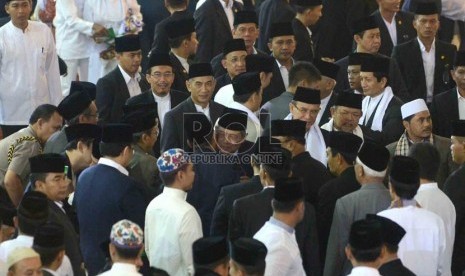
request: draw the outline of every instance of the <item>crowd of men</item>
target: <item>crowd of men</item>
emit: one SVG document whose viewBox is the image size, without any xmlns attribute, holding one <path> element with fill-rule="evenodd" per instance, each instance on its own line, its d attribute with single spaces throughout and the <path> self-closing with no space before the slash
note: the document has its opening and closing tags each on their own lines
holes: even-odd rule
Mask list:
<svg viewBox="0 0 465 276">
<path fill-rule="evenodd" d="M 126 0 L 38 0 L 4 0 L 6 14 L 0 21 L 0 275 L 223 275 L 327 275 L 420 275 L 465 276 L 465 52 L 465 2 L 461 0 L 351 0 L 344 4 L 334 0 L 201 0 L 190 4 L 187 0 L 144 1 Z"/>
</svg>

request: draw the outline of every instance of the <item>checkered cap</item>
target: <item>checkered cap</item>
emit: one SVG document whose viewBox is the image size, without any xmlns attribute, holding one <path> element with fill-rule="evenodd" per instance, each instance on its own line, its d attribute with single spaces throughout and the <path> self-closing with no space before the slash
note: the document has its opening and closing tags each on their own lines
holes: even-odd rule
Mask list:
<svg viewBox="0 0 465 276">
<path fill-rule="evenodd" d="M 177 148 L 173 148 L 175 149 L 170 149 L 166 151 L 158 158 L 157 163 L 160 172 L 168 173 L 178 169 L 184 165 L 188 163 L 188 157 L 184 150 Z"/>
</svg>

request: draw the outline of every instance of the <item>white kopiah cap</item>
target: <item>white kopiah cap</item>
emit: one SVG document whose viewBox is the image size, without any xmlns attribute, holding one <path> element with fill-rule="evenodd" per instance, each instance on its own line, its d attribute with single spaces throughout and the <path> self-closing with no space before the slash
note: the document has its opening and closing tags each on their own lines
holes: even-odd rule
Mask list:
<svg viewBox="0 0 465 276">
<path fill-rule="evenodd" d="M 429 110 L 424 100 L 422 99 L 417 99 L 406 103 L 401 106 L 402 119 L 404 119 L 410 116 L 423 111 L 429 111 Z"/>
</svg>

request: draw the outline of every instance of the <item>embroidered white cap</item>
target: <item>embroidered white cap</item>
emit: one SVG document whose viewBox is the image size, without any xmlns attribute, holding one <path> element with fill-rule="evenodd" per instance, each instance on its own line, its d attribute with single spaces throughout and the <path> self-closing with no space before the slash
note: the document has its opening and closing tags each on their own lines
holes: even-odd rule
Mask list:
<svg viewBox="0 0 465 276">
<path fill-rule="evenodd" d="M 404 119 L 410 116 L 423 111 L 429 111 L 429 110 L 424 100 L 422 99 L 417 99 L 406 103 L 401 106 L 402 119 Z"/>
</svg>

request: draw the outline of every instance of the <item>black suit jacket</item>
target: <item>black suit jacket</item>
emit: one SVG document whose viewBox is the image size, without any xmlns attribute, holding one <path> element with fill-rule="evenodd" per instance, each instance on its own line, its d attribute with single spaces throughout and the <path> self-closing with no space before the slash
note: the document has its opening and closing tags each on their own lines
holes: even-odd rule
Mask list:
<svg viewBox="0 0 465 276">
<path fill-rule="evenodd" d="M 348 168 L 337 177 L 328 181 L 319 189 L 318 196 L 318 210 L 317 214 L 318 230 L 320 245 L 320 254 L 322 261 L 323 266 L 324 264 L 324 258 L 328 241 L 332 220 L 337 199 L 357 190 L 360 188 L 360 184 L 356 181 L 354 168 L 353 166 Z"/>
<path fill-rule="evenodd" d="M 224 74 L 228 72 L 226 70 L 223 66 L 221 62 L 224 56 L 223 53 L 220 53 L 212 59 L 210 63 L 211 63 L 214 75 L 215 78 L 219 77 Z M 255 51 L 256 49 L 258 55 L 268 55 L 268 54 L 260 50 L 255 48 Z"/>
<path fill-rule="evenodd" d="M 103 77 L 99 79 L 96 85 L 96 103 L 99 114 L 99 123 L 114 123 L 119 121 L 123 115 L 123 110 L 122 108 L 126 101 L 130 96 L 128 88 L 123 76 L 118 66 L 115 69 Z M 140 90 L 144 91 L 151 88 L 142 74 L 139 82 Z"/>
<path fill-rule="evenodd" d="M 153 42 L 151 48 L 151 53 L 165 53 L 165 54 L 170 52 L 170 48 L 168 42 L 168 37 L 165 28 L 168 24 L 168 23 L 179 20 L 190 18 L 194 15 L 189 11 L 185 10 L 183 11 L 176 11 L 168 17 L 164 19 L 157 24 L 156 24 L 153 36 Z"/>
<path fill-rule="evenodd" d="M 309 33 L 306 26 L 298 19 L 294 18 L 292 21 L 292 27 L 294 32 L 294 36 L 296 41 L 296 47 L 293 56 L 295 60 L 300 61 L 305 61 L 312 62 L 314 58 L 314 54 L 313 43 L 312 38 Z"/>
<path fill-rule="evenodd" d="M 142 68 L 142 72 L 146 72 L 148 64 L 148 54 L 152 47 L 153 38 L 154 30 L 157 24 L 162 20 L 170 16 L 170 14 L 164 5 L 164 1 L 142 0 L 137 0 L 140 5 L 141 9 L 140 9 L 143 16 L 143 20 L 144 24 L 142 31 L 140 32 L 140 36 L 142 55 L 142 62 L 141 64 Z"/>
<path fill-rule="evenodd" d="M 317 25 L 319 25 L 318 32 L 315 32 L 317 48 L 316 50 L 317 56 L 333 58 L 336 60 L 340 59 L 347 55 L 351 52 L 353 44 L 353 36 L 351 32 L 351 27 L 354 22 L 369 15 L 378 8 L 376 1 L 356 0 L 326 0 L 323 2 L 324 8 L 323 15 Z M 333 39 L 337 37 L 337 44 Z"/>
<path fill-rule="evenodd" d="M 212 58 L 222 52 L 225 42 L 233 38 L 230 26 L 227 17 L 219 0 L 207 0 L 200 8 L 195 11 L 194 16 L 196 25 L 195 27 L 197 36 L 199 43 L 196 54 L 196 60 L 199 62 L 210 62 Z M 242 5 L 238 2 L 234 1 L 232 9 L 234 14 L 238 11 L 242 9 Z"/>
<path fill-rule="evenodd" d="M 220 88 L 229 84 L 231 84 L 231 79 L 228 73 L 226 73 L 222 75 L 221 76 L 216 78 L 216 84 L 213 96 L 214 97 Z"/>
<path fill-rule="evenodd" d="M 313 206 L 317 206 L 318 200 L 318 192 L 321 187 L 325 183 L 331 179 L 333 179 L 326 167 L 320 162 L 311 157 L 309 153 L 306 151 L 292 158 L 291 163 L 291 167 L 292 175 L 301 179 L 303 184 L 306 201 L 310 202 Z"/>
<path fill-rule="evenodd" d="M 247 183 L 240 183 L 227 186 L 223 187 L 220 192 L 213 214 L 210 232 L 210 236 L 227 236 L 229 219 L 232 209 L 234 201 L 245 196 L 253 194 L 260 192 L 263 188 L 258 175 L 256 175 Z"/>
<path fill-rule="evenodd" d="M 266 103 L 272 99 L 277 97 L 283 93 L 286 90 L 276 59 L 273 65 L 273 75 L 270 82 L 269 86 L 264 89 L 263 91 L 262 100 L 262 104 Z"/>
<path fill-rule="evenodd" d="M 397 45 L 404 43 L 416 37 L 416 31 L 413 27 L 413 21 L 414 17 L 413 14 L 400 11 L 396 13 L 394 20 L 396 24 L 397 40 Z M 371 14 L 375 17 L 375 19 L 380 29 L 381 41 L 381 45 L 379 51 L 379 53 L 387 56 L 391 56 L 394 45 L 393 44 L 388 30 L 379 10 L 378 10 Z"/>
<path fill-rule="evenodd" d="M 320 127 L 325 124 L 330 120 L 331 116 L 330 108 L 334 105 L 338 94 L 334 91 L 333 91 L 327 104 L 323 114 L 320 120 L 319 125 Z"/>
<path fill-rule="evenodd" d="M 409 100 L 420 98 L 426 100 L 426 82 L 425 73 L 423 65 L 423 61 L 419 43 L 416 38 L 405 43 L 395 46 L 392 53 L 392 58 L 396 60 L 408 92 Z M 456 47 L 451 44 L 435 39 L 435 59 L 434 82 L 434 88 L 433 95 L 436 95 L 454 87 L 454 83 L 450 75 L 450 71 L 455 57 Z"/>
<path fill-rule="evenodd" d="M 194 103 L 190 97 L 171 110 L 165 115 L 164 122 L 164 128 L 163 132 L 161 136 L 161 141 L 160 146 L 162 152 L 172 148 L 183 148 L 186 143 L 184 135 L 183 123 L 183 117 L 185 113 L 197 113 Z M 210 114 L 211 120 L 213 125 L 219 117 L 223 115 L 224 106 L 213 101 L 210 101 Z"/>
<path fill-rule="evenodd" d="M 432 119 L 433 123 L 433 133 L 437 135 L 450 138 L 452 130 L 452 125 L 454 121 L 459 120 L 458 98 L 457 93 L 457 86 L 447 91 L 434 96 L 430 109 Z"/>
<path fill-rule="evenodd" d="M 148 103 L 155 102 L 154 96 L 153 95 L 151 89 L 145 91 L 141 94 L 130 98 L 126 101 L 127 104 L 131 104 L 132 102 L 136 102 L 140 103 L 141 102 Z M 171 109 L 172 109 L 185 100 L 190 96 L 186 93 L 181 91 L 173 90 L 173 88 L 170 92 L 171 100 Z M 157 141 L 154 145 L 153 148 L 153 152 L 156 157 L 160 156 L 160 139 L 157 139 Z M 161 137 L 163 130 L 160 124 L 159 123 L 159 128 L 160 132 L 158 137 Z M 158 113 L 157 112 L 157 117 L 160 121 Z"/>
<path fill-rule="evenodd" d="M 291 5 L 285 0 L 265 0 L 260 6 L 258 14 L 259 29 L 260 33 L 258 39 L 257 47 L 261 50 L 267 53 L 270 53 L 268 46 L 270 31 L 272 24 L 278 22 L 291 22 L 295 16 L 295 12 Z M 280 90 L 284 92 L 284 89 Z"/>
<path fill-rule="evenodd" d="M 378 269 L 380 274 L 388 276 L 392 275 L 399 276 L 415 276 L 415 274 L 403 265 L 400 259 L 395 259 L 397 260 L 394 260 L 384 264 Z"/>
<path fill-rule="evenodd" d="M 231 241 L 240 237 L 247 237 L 252 238 L 269 219 L 273 213 L 271 203 L 274 193 L 274 188 L 265 188 L 259 193 L 241 198 L 234 202 L 233 209 L 230 217 L 229 230 L 229 234 Z M 301 254 L 305 271 L 307 275 L 320 275 L 319 255 L 318 242 L 318 237 L 316 229 L 316 218 L 315 211 L 312 205 L 307 202 L 305 205 L 305 212 L 303 220 L 295 227 L 295 235 Z"/>
<path fill-rule="evenodd" d="M 171 52 L 169 54 L 172 65 L 173 71 L 175 74 L 174 80 L 172 85 L 172 89 L 189 93 L 188 88 L 187 90 L 186 82 L 189 78 L 188 73 L 184 68 L 178 58 Z"/>
<path fill-rule="evenodd" d="M 50 221 L 54 222 L 63 226 L 64 230 L 65 244 L 65 248 L 66 254 L 69 258 L 72 266 L 74 275 L 85 275 L 85 273 L 82 269 L 81 266 L 83 262 L 82 256 L 80 251 L 79 242 L 78 236 L 72 223 L 65 212 L 58 207 L 53 201 L 49 200 L 48 203 L 50 212 L 49 217 Z"/>
</svg>

